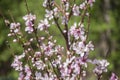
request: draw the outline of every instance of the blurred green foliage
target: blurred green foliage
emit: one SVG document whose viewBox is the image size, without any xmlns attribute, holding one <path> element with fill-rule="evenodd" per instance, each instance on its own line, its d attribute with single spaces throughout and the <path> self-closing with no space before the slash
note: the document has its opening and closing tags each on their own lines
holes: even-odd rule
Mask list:
<svg viewBox="0 0 120 80">
<path fill-rule="evenodd" d="M 105 0 L 96 0 L 96 1 L 93 7 L 90 11 L 91 11 L 91 23 L 90 27 L 89 40 L 92 40 L 95 45 L 95 50 L 93 53 L 92 52 L 90 57 L 95 58 L 104 58 L 108 59 L 111 64 L 109 67 L 109 71 L 110 70 L 107 75 L 108 76 L 110 76 L 110 72 L 112 71 L 117 73 L 117 75 L 120 75 L 120 70 L 119 66 L 120 62 L 120 38 L 119 34 L 120 30 L 120 9 L 120 0 L 108 0 L 109 2 L 109 6 L 108 8 L 104 8 L 106 7 Z M 9 33 L 9 28 L 5 26 L 3 18 L 4 15 L 4 18 L 9 19 L 11 20 L 10 15 L 11 13 L 16 21 L 21 22 L 22 27 L 24 30 L 24 24 L 22 19 L 22 15 L 23 16 L 27 14 L 27 12 L 24 0 L 0 0 L 0 80 L 16 80 L 17 74 L 10 66 L 13 58 L 13 52 L 14 54 L 18 54 L 22 53 L 22 48 L 17 46 L 20 44 L 13 44 L 10 42 L 7 41 L 11 40 L 11 39 L 7 37 L 8 31 Z M 27 0 L 28 2 L 28 6 L 31 12 L 37 15 L 37 19 L 36 23 L 40 21 L 39 20 L 43 19 L 44 15 L 45 12 L 43 7 L 42 6 L 42 1 L 44 0 Z M 61 39 L 62 35 L 59 34 L 59 32 L 56 27 L 52 27 L 54 28 L 50 31 L 56 36 L 55 38 L 60 41 L 57 42 L 63 45 L 64 45 L 64 39 Z M 107 22 L 105 17 L 106 16 L 106 14 L 109 19 Z M 11 46 L 10 50 L 9 47 L 9 46 Z M 89 79 L 92 80 L 94 79 Z M 54 34 L 55 33 L 57 34 Z"/>
</svg>

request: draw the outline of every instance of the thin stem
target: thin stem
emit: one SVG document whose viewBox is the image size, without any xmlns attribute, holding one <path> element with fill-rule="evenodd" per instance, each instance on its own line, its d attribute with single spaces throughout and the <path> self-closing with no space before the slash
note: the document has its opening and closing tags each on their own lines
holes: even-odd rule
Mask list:
<svg viewBox="0 0 120 80">
<path fill-rule="evenodd" d="M 56 25 L 60 31 L 63 36 L 65 37 L 65 35 L 60 27 L 59 22 L 58 24 L 58 19 L 55 18 L 55 16 L 54 16 L 54 20 Z"/>
<path fill-rule="evenodd" d="M 40 48 L 39 37 L 38 39 L 37 31 L 33 25 L 33 28 L 36 40 L 38 44 L 39 49 Z"/>
<path fill-rule="evenodd" d="M 97 80 L 101 80 L 101 78 L 102 74 L 98 74 L 97 76 Z"/>
<path fill-rule="evenodd" d="M 98 80 L 102 79 L 100 78 L 102 77 L 98 77 Z"/>
<path fill-rule="evenodd" d="M 28 7 L 27 0 L 25 0 L 25 5 L 28 13 L 29 15 L 30 11 Z"/>
<path fill-rule="evenodd" d="M 56 18 L 54 14 L 53 15 L 55 23 L 63 36 L 66 42 L 67 50 L 69 50 L 69 46 L 68 35 L 68 26 L 65 22 L 65 27 L 66 33 L 63 33 L 62 28 L 61 30 L 60 26 L 58 22 L 58 19 Z M 63 14 L 64 15 L 66 16 L 64 10 L 62 10 L 54 1 L 54 4 L 59 8 L 57 9 L 61 9 L 60 10 Z M 50 5 L 50 1 L 48 1 L 50 10 L 52 10 L 52 6 Z"/>
<path fill-rule="evenodd" d="M 49 60 L 53 70 L 56 75 L 58 79 L 59 80 L 60 80 L 60 76 L 55 69 L 55 68 L 52 63 L 50 59 Z"/>
<path fill-rule="evenodd" d="M 68 21 L 69 21 L 72 15 L 73 11 L 72 10 L 74 6 L 74 3 L 71 8 L 70 13 L 68 17 Z M 75 4 L 75 0 L 73 1 Z"/>
<path fill-rule="evenodd" d="M 82 15 L 81 16 L 80 26 L 84 21 L 84 20 L 86 13 L 88 6 L 89 5 L 87 5 L 84 10 Z"/>
<path fill-rule="evenodd" d="M 8 12 L 13 22 L 15 22 L 15 21 L 11 12 L 10 11 L 9 9 Z"/>
<path fill-rule="evenodd" d="M 86 41 L 88 38 L 90 25 L 90 15 L 88 15 L 88 21 L 87 32 L 87 36 Z"/>
<path fill-rule="evenodd" d="M 65 14 L 65 12 L 55 1 L 54 4 L 63 14 L 64 16 Z"/>
</svg>

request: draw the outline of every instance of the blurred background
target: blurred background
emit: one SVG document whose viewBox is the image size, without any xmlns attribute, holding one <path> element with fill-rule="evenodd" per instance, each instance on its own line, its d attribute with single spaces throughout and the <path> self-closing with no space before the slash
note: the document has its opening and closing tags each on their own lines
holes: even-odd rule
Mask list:
<svg viewBox="0 0 120 80">
<path fill-rule="evenodd" d="M 90 57 L 92 58 L 96 58 L 100 59 L 102 58 L 107 59 L 110 63 L 111 64 L 108 69 L 110 70 L 102 77 L 106 77 L 102 80 L 108 80 L 108 76 L 112 75 L 111 74 L 111 72 L 115 72 L 119 77 L 120 73 L 120 0 L 96 0 L 96 1 L 94 4 L 94 5 L 91 10 L 91 22 L 90 27 L 89 40 L 93 41 L 93 42 L 95 46 L 95 51 L 91 53 Z M 9 42 L 6 42 L 10 40 L 7 35 L 9 31 L 9 28 L 4 24 L 3 15 L 8 19 L 12 19 L 10 17 L 10 13 L 12 14 L 15 20 L 15 21 L 22 22 L 20 23 L 24 24 L 22 17 L 27 14 L 26 8 L 24 0 L 0 0 L 0 80 L 16 80 L 17 76 L 17 72 L 16 72 L 12 69 L 10 65 L 11 65 L 13 58 L 11 50 L 9 49 Z M 44 0 L 27 0 L 28 2 L 29 9 L 33 12 L 32 13 L 36 14 L 37 16 L 38 21 L 44 18 L 44 8 L 42 8 L 42 1 Z M 17 46 L 19 45 L 10 43 L 13 49 L 12 50 L 15 54 L 21 53 L 21 48 Z M 58 32 L 57 38 L 60 39 L 59 33 Z M 59 43 L 63 44 L 62 39 Z M 88 80 L 94 80 L 89 78 Z M 22 26 L 23 28 L 25 27 L 23 26 Z M 53 29 L 54 33 L 56 30 L 54 31 Z"/>
</svg>

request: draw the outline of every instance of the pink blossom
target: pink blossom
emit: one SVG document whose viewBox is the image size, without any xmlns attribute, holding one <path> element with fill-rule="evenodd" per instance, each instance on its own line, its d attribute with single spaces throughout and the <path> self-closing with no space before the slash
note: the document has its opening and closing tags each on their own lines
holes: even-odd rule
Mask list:
<svg viewBox="0 0 120 80">
<path fill-rule="evenodd" d="M 29 33 L 32 33 L 34 31 L 33 28 L 34 25 L 32 21 L 28 20 L 27 20 L 25 24 L 26 24 L 26 26 L 25 31 Z"/>
<path fill-rule="evenodd" d="M 72 10 L 73 12 L 74 17 L 75 16 L 79 16 L 80 14 L 79 5 L 78 7 L 75 3 Z"/>
<path fill-rule="evenodd" d="M 113 72 L 109 80 L 119 80 L 116 74 L 114 73 Z"/>
<path fill-rule="evenodd" d="M 33 29 L 34 23 L 35 18 L 36 20 L 36 16 L 31 14 L 32 13 L 29 14 L 24 16 L 23 18 L 25 21 L 26 28 L 25 29 L 26 32 L 31 33 L 35 30 Z"/>
<path fill-rule="evenodd" d="M 14 68 L 16 69 L 14 70 L 21 71 L 23 70 L 22 64 L 24 64 L 20 61 L 24 56 L 25 58 L 25 53 L 21 54 L 23 55 L 15 56 L 13 63 L 10 65 Z"/>
<path fill-rule="evenodd" d="M 10 26 L 10 31 L 11 29 L 13 33 L 15 33 L 19 34 L 20 30 L 20 23 L 11 23 Z"/>
<path fill-rule="evenodd" d="M 42 74 L 41 73 L 36 71 L 35 76 L 35 80 L 40 80 L 42 76 Z"/>
<path fill-rule="evenodd" d="M 44 69 L 46 65 L 40 60 L 38 60 L 34 62 L 33 66 L 37 67 L 38 70 L 44 70 Z"/>
<path fill-rule="evenodd" d="M 83 25 L 81 25 L 78 29 L 77 27 L 77 23 L 74 23 L 73 27 L 72 25 L 69 31 L 71 36 L 72 35 L 74 38 L 75 36 L 75 39 L 83 38 L 85 33 L 85 31 L 83 27 Z"/>
<path fill-rule="evenodd" d="M 13 62 L 11 65 L 14 69 L 15 67 L 15 70 L 20 71 L 22 71 L 23 70 L 22 63 L 19 59 L 18 55 L 17 57 L 16 55 Z"/>
<path fill-rule="evenodd" d="M 45 30 L 49 27 L 50 27 L 50 25 L 47 19 L 44 19 L 43 21 L 42 19 L 38 25 L 38 29 L 40 29 L 40 31 Z"/>
<path fill-rule="evenodd" d="M 24 75 L 23 72 L 20 72 L 19 75 L 18 80 L 23 80 L 24 79 Z"/>
<path fill-rule="evenodd" d="M 66 16 L 62 16 L 62 24 L 65 24 L 63 25 L 68 24 L 68 18 Z"/>
<path fill-rule="evenodd" d="M 94 0 L 88 0 L 88 2 L 90 5 L 91 6 L 94 4 L 92 3 L 96 1 Z"/>
<path fill-rule="evenodd" d="M 65 10 L 68 11 L 70 6 L 69 2 L 66 1 L 64 5 L 65 6 Z"/>
<path fill-rule="evenodd" d="M 37 51 L 36 50 L 34 57 L 38 57 L 38 59 L 41 55 L 41 52 Z"/>
<path fill-rule="evenodd" d="M 23 78 L 26 80 L 31 80 L 30 77 L 31 79 L 31 75 L 32 73 L 30 67 L 27 65 L 25 65 L 25 70 L 26 76 Z"/>
<path fill-rule="evenodd" d="M 52 10 L 50 11 L 46 9 L 46 12 L 45 17 L 49 19 L 49 20 L 53 19 L 53 11 Z"/>
<path fill-rule="evenodd" d="M 44 0 L 43 5 L 43 7 L 47 7 L 48 1 L 49 0 Z"/>
<path fill-rule="evenodd" d="M 89 52 L 91 49 L 93 51 L 94 50 L 94 46 L 91 41 L 86 45 L 86 46 L 84 50 L 85 52 Z"/>
<path fill-rule="evenodd" d="M 31 14 L 32 13 L 26 15 L 22 18 L 26 21 L 29 21 L 27 20 L 34 21 L 36 18 L 36 16 Z"/>
<path fill-rule="evenodd" d="M 84 1 L 81 5 L 80 3 L 80 9 L 84 9 L 85 7 L 85 3 Z"/>
<path fill-rule="evenodd" d="M 66 2 L 68 0 L 61 0 L 62 2 Z"/>
<path fill-rule="evenodd" d="M 85 44 L 82 42 L 77 42 L 79 43 L 74 43 L 73 46 L 73 50 L 75 50 L 76 54 L 78 54 L 82 55 L 84 52 Z"/>
<path fill-rule="evenodd" d="M 107 67 L 110 63 L 106 61 L 108 60 L 103 60 L 105 59 L 101 60 L 95 60 L 94 59 L 93 64 L 96 64 L 96 66 L 94 70 L 93 70 L 95 74 L 99 75 L 103 73 L 103 72 L 107 72 Z"/>
</svg>

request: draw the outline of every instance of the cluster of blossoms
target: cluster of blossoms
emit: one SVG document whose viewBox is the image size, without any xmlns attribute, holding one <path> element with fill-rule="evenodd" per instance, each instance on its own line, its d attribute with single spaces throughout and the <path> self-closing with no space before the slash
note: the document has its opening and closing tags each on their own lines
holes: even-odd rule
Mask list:
<svg viewBox="0 0 120 80">
<path fill-rule="evenodd" d="M 30 14 L 23 17 L 24 21 L 25 19 L 25 24 L 26 26 L 25 31 L 29 32 L 27 33 L 31 33 L 35 30 L 33 28 L 34 24 L 34 20 L 36 19 L 36 16 L 34 15 Z"/>
<path fill-rule="evenodd" d="M 73 4 L 71 4 L 69 0 L 61 0 L 61 3 L 59 4 L 53 0 L 44 0 L 43 5 L 44 8 L 46 8 L 45 12 L 46 12 L 44 20 L 40 20 L 39 25 L 35 25 L 36 16 L 30 13 L 24 16 L 23 18 L 25 22 L 25 32 L 29 34 L 35 34 L 35 36 L 32 36 L 26 39 L 23 35 L 22 31 L 20 31 L 20 23 L 10 23 L 9 21 L 10 31 L 9 36 L 14 36 L 16 40 L 15 42 L 21 43 L 23 47 L 23 54 L 19 55 L 15 55 L 14 61 L 13 62 L 11 66 L 17 71 L 19 72 L 19 75 L 18 80 L 83 80 L 87 75 L 87 71 L 86 70 L 88 66 L 88 63 L 90 63 L 97 66 L 95 68 L 93 71 L 97 76 L 98 80 L 100 80 L 103 72 L 107 72 L 107 68 L 109 64 L 110 63 L 106 61 L 108 60 L 93 60 L 89 58 L 90 51 L 94 51 L 94 46 L 91 41 L 87 41 L 88 37 L 88 31 L 87 33 L 84 27 L 84 18 L 89 17 L 88 9 L 93 5 L 94 1 L 95 0 L 86 0 L 82 3 L 79 5 L 76 4 L 75 0 L 73 0 Z M 54 38 L 50 33 L 48 29 L 48 28 L 53 26 L 54 24 L 58 29 L 62 35 L 66 44 L 66 47 L 62 47 L 62 46 L 57 44 L 57 42 Z M 72 16 L 76 16 L 81 18 L 80 22 L 75 22 L 71 23 L 74 25 L 70 26 L 69 23 L 70 21 Z M 118 78 L 113 72 L 110 80 L 118 80 Z M 43 36 L 38 33 L 43 32 L 47 35 Z M 6 23 L 8 24 L 7 20 Z M 89 24 L 88 27 L 89 29 Z"/>
</svg>

